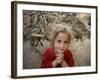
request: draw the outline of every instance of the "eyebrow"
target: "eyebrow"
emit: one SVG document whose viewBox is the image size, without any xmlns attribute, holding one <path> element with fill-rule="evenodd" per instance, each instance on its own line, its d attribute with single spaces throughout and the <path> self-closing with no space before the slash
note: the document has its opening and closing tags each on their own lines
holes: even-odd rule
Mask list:
<svg viewBox="0 0 100 80">
<path fill-rule="evenodd" d="M 61 41 L 63 40 L 58 39 L 57 41 Z M 66 42 L 68 42 L 68 40 L 63 41 Z"/>
</svg>

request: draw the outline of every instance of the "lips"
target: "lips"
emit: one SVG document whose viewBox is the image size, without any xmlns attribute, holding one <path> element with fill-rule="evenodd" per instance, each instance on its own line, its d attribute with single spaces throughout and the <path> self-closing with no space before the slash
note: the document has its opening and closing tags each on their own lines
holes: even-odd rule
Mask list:
<svg viewBox="0 0 100 80">
<path fill-rule="evenodd" d="M 61 51 L 64 51 L 64 49 L 61 49 Z"/>
<path fill-rule="evenodd" d="M 57 49 L 58 54 L 59 53 L 63 53 L 64 51 L 64 49 Z"/>
</svg>

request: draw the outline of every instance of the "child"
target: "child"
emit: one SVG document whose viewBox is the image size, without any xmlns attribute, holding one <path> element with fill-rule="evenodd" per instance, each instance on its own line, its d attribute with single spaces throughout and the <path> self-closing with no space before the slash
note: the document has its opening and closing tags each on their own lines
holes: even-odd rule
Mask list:
<svg viewBox="0 0 100 80">
<path fill-rule="evenodd" d="M 51 44 L 52 48 L 48 48 L 43 55 L 42 61 L 41 64 L 41 68 L 49 68 L 64 67 L 69 67 L 67 66 L 71 67 L 75 65 L 74 62 L 72 53 L 68 48 L 68 47 L 70 43 L 70 35 L 66 30 L 65 28 L 62 29 L 55 32 L 55 33 Z"/>
</svg>

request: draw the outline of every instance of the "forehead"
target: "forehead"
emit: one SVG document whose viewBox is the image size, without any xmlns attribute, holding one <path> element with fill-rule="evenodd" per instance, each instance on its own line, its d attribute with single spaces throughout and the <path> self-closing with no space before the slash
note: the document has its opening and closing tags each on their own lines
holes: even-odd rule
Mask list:
<svg viewBox="0 0 100 80">
<path fill-rule="evenodd" d="M 68 40 L 69 36 L 70 35 L 66 32 L 59 32 L 56 37 L 55 39 L 66 40 Z"/>
</svg>

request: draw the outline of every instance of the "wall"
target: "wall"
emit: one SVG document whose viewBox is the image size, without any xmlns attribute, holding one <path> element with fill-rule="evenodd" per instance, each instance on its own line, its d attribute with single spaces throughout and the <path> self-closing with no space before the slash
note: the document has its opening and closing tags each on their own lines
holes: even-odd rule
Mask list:
<svg viewBox="0 0 100 80">
<path fill-rule="evenodd" d="M 10 78 L 11 68 L 11 14 L 10 10 L 11 4 L 10 5 L 11 1 L 12 0 L 0 0 L 0 80 L 15 80 Z M 100 80 L 100 69 L 98 69 L 98 74 L 93 74 L 89 75 L 91 74 L 85 75 L 80 75 L 66 76 L 52 77 L 48 78 L 50 77 L 38 78 L 34 78 L 34 80 L 56 80 L 54 79 L 61 80 L 86 80 L 84 79 L 93 80 Z M 88 5 L 98 5 L 98 14 L 100 14 L 100 8 L 99 4 L 100 6 L 100 1 L 98 0 L 74 0 L 76 1 L 70 0 L 37 0 L 39 1 L 35 0 L 31 0 L 31 1 L 44 2 L 58 3 L 71 4 L 81 4 L 85 5 L 83 4 Z M 98 54 L 98 67 L 100 67 L 99 60 L 100 62 L 99 56 L 100 58 L 100 54 Z M 33 78 L 28 78 L 25 80 L 33 80 Z M 98 16 L 98 22 L 99 22 L 100 22 L 100 20 L 100 16 Z M 99 27 L 98 27 L 98 35 L 100 34 L 99 29 L 100 31 Z M 100 43 L 98 42 L 98 49 L 100 47 Z M 100 41 L 100 37 L 99 35 L 98 40 L 99 41 Z M 98 24 L 98 26 L 100 25 L 100 23 Z M 22 80 L 24 80 L 23 78 Z"/>
</svg>

